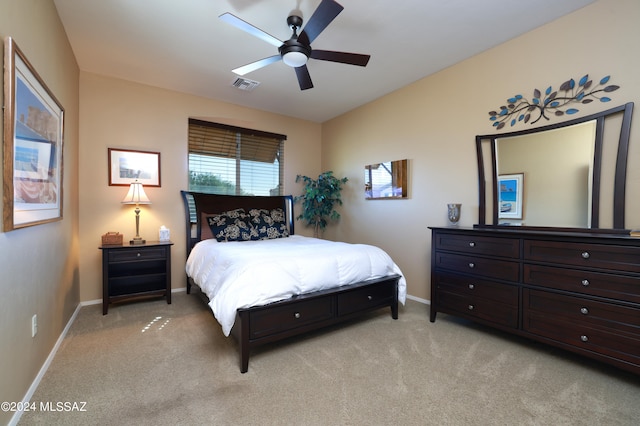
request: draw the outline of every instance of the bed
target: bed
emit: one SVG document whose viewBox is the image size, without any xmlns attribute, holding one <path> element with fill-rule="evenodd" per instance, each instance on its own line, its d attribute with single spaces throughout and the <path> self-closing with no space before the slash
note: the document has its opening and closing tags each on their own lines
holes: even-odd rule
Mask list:
<svg viewBox="0 0 640 426">
<path fill-rule="evenodd" d="M 247 373 L 251 349 L 255 347 L 353 319 L 367 312 L 388 307 L 394 320 L 398 318 L 398 304 L 406 302 L 406 282 L 399 268 L 383 250 L 369 245 L 341 243 L 295 235 L 294 226 L 293 200 L 291 196 L 243 196 L 217 195 L 181 190 L 186 215 L 187 279 L 187 294 L 196 287 L 220 324 L 225 335 L 232 335 L 238 340 L 240 356 L 240 372 Z"/>
</svg>

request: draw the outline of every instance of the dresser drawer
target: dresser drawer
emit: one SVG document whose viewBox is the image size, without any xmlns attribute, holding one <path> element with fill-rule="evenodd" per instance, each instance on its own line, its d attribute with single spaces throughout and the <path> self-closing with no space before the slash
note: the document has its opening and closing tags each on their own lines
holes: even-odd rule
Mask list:
<svg viewBox="0 0 640 426">
<path fill-rule="evenodd" d="M 498 279 L 510 281 L 519 281 L 519 263 L 511 261 L 484 258 L 440 252 L 435 252 L 435 263 L 432 267 L 445 269 L 461 273 L 471 274 L 482 277 Z"/>
<path fill-rule="evenodd" d="M 581 307 L 571 302 L 564 303 L 560 300 L 547 297 L 539 292 L 524 290 L 523 330 L 530 333 L 580 348 L 635 364 L 640 366 L 640 330 L 637 323 L 640 318 L 640 310 L 628 308 L 616 312 L 616 309 L 598 308 L 592 305 L 588 308 L 594 311 L 582 318 L 580 313 L 575 314 L 574 310 Z M 625 322 L 617 323 L 614 317 Z"/>
<path fill-rule="evenodd" d="M 640 303 L 640 276 L 635 277 L 594 272 L 538 265 L 524 264 L 523 279 L 525 284 L 533 285 L 563 290 L 635 303 Z"/>
<path fill-rule="evenodd" d="M 488 300 L 492 300 L 501 303 L 510 304 L 514 306 L 518 306 L 518 286 L 498 283 L 474 277 L 468 277 L 445 273 L 436 275 L 435 282 L 431 285 L 436 285 L 438 290 L 450 293 L 455 293 L 470 297 L 479 297 Z"/>
<path fill-rule="evenodd" d="M 578 328 L 582 326 L 605 328 L 621 333 L 631 334 L 640 338 L 640 309 L 621 305 L 593 300 L 586 298 L 558 294 L 544 291 L 529 289 L 523 289 L 523 314 L 525 318 L 533 312 L 540 316 L 562 318 L 573 324 Z"/>
<path fill-rule="evenodd" d="M 446 312 L 463 316 L 474 319 L 476 318 L 510 328 L 518 328 L 518 308 L 516 304 L 510 305 L 496 302 L 488 299 L 441 290 L 438 294 L 438 300 L 439 310 Z"/>
<path fill-rule="evenodd" d="M 166 249 L 162 247 L 154 247 L 150 248 L 146 247 L 144 249 L 132 248 L 109 250 L 109 255 L 108 262 L 120 262 L 144 260 L 161 259 L 166 259 Z"/>
<path fill-rule="evenodd" d="M 518 259 L 520 256 L 520 245 L 518 239 L 489 237 L 473 235 L 458 235 L 443 233 L 436 233 L 435 240 L 435 248 L 438 250 L 444 250 L 493 256 L 512 258 Z"/>
<path fill-rule="evenodd" d="M 270 307 L 269 309 L 252 311 L 250 314 L 250 336 L 252 339 L 263 337 L 280 332 L 297 328 L 317 322 L 331 319 L 334 315 L 334 299 L 331 295 L 311 300 L 284 304 L 280 307 Z"/>
<path fill-rule="evenodd" d="M 379 284 L 337 294 L 337 310 L 339 316 L 387 305 L 394 298 L 397 291 L 397 287 L 395 282 L 384 282 Z"/>
<path fill-rule="evenodd" d="M 572 265 L 583 267 L 597 268 L 640 272 L 640 247 L 622 246 L 599 244 L 592 244 L 568 242 L 524 240 L 524 260 Z"/>
</svg>

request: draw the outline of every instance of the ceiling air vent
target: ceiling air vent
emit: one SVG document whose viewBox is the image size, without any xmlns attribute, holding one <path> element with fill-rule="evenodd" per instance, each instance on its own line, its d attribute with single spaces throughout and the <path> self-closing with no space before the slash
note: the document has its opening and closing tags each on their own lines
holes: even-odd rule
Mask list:
<svg viewBox="0 0 640 426">
<path fill-rule="evenodd" d="M 238 77 L 232 82 L 232 86 L 233 86 L 241 90 L 247 91 L 251 91 L 257 87 L 260 83 L 260 82 L 240 77 Z"/>
</svg>

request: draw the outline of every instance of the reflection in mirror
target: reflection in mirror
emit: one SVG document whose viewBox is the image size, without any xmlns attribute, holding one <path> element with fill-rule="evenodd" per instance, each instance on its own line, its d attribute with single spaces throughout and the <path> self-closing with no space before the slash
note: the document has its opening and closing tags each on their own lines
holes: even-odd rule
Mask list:
<svg viewBox="0 0 640 426">
<path fill-rule="evenodd" d="M 499 224 L 538 226 L 547 226 L 551 224 L 560 227 L 590 228 L 591 196 L 593 173 L 596 121 L 592 120 L 588 122 L 548 131 L 510 137 L 498 138 L 496 142 L 496 160 L 499 179 L 498 184 L 502 181 L 504 176 L 523 174 L 522 188 L 518 188 L 517 194 L 522 201 L 519 205 L 515 199 L 499 200 Z M 505 193 L 499 189 L 499 194 Z"/>
<path fill-rule="evenodd" d="M 404 160 L 390 161 L 376 164 L 366 165 L 364 170 L 365 194 L 365 199 L 379 199 L 408 198 L 407 159 Z"/>
</svg>

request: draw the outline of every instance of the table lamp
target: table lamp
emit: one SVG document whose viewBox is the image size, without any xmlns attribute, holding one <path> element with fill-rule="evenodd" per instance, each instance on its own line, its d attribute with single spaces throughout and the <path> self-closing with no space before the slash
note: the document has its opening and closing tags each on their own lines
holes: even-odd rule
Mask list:
<svg viewBox="0 0 640 426">
<path fill-rule="evenodd" d="M 128 192 L 124 199 L 122 200 L 122 204 L 130 205 L 135 204 L 136 206 L 135 210 L 136 218 L 136 235 L 130 242 L 131 245 L 141 245 L 147 242 L 139 236 L 139 217 L 140 211 L 139 204 L 151 204 L 150 200 L 145 193 L 142 184 L 136 180 L 131 184 Z"/>
</svg>

